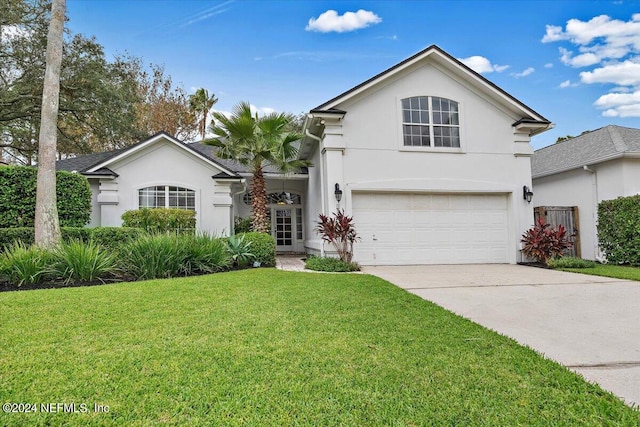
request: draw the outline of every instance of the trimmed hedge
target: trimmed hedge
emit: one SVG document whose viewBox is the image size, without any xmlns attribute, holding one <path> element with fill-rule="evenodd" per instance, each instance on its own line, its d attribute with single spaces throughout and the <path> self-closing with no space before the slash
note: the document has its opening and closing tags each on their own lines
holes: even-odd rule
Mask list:
<svg viewBox="0 0 640 427">
<path fill-rule="evenodd" d="M 311 270 L 329 272 L 348 272 L 359 271 L 360 269 L 359 265 L 354 262 L 347 263 L 339 258 L 310 256 L 305 260 L 305 268 Z"/>
<path fill-rule="evenodd" d="M 37 168 L 22 166 L 1 166 L 0 171 L 0 212 L 0 228 L 34 227 L 37 177 Z M 58 216 L 61 227 L 82 227 L 89 222 L 91 210 L 91 191 L 88 181 L 84 176 L 64 171 L 58 171 L 56 184 Z"/>
<path fill-rule="evenodd" d="M 250 242 L 249 250 L 255 257 L 255 261 L 260 262 L 262 267 L 274 267 L 276 264 L 276 241 L 270 234 L 258 232 L 249 232 L 240 234 L 244 237 L 244 242 Z"/>
<path fill-rule="evenodd" d="M 598 206 L 598 222 L 597 226 L 599 245 L 605 254 L 607 261 L 611 263 L 622 264 L 640 265 L 640 195 L 625 197 L 600 202 Z"/>
<path fill-rule="evenodd" d="M 145 234 L 146 232 L 140 228 L 126 227 L 98 227 L 90 229 L 89 228 L 91 240 L 110 250 L 118 250 L 125 245 Z"/>
<path fill-rule="evenodd" d="M 129 227 L 140 228 L 150 233 L 161 232 L 194 232 L 196 225 L 196 212 L 183 209 L 176 209 L 156 208 L 152 209 L 145 208 L 138 210 L 130 210 L 125 212 L 122 217 L 124 227 Z"/>
<path fill-rule="evenodd" d="M 4 251 L 5 248 L 15 243 L 21 242 L 27 246 L 29 246 L 33 244 L 35 240 L 35 232 L 33 227 L 19 227 L 17 228 L 0 228 L 0 252 Z M 78 240 L 86 242 L 90 240 L 92 229 L 79 227 L 61 227 L 61 234 L 63 241 L 68 242 L 74 240 Z"/>
</svg>

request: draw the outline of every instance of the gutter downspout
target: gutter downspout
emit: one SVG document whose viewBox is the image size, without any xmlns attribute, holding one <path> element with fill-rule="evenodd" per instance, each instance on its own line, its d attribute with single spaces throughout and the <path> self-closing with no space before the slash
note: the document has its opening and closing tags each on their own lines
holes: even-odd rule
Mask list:
<svg viewBox="0 0 640 427">
<path fill-rule="evenodd" d="M 326 211 L 325 202 L 325 196 L 324 173 L 324 162 L 322 153 L 320 153 L 320 164 L 319 166 L 320 170 L 321 192 L 321 208 L 323 215 Z M 319 137 L 310 133 L 308 129 L 305 129 L 305 135 L 310 138 L 317 141 L 320 145 L 322 142 L 322 138 Z M 322 241 L 321 252 L 321 256 L 324 257 L 325 255 L 324 245 L 324 241 Z"/>
<path fill-rule="evenodd" d="M 246 192 L 247 188 L 247 182 L 245 178 L 243 178 L 240 182 L 241 186 L 242 186 L 240 190 L 236 192 L 231 193 L 232 195 L 232 204 L 233 202 L 235 207 L 235 196 Z M 232 220 L 232 231 L 235 235 L 235 227 L 234 220 Z"/>
<path fill-rule="evenodd" d="M 594 198 L 593 209 L 594 209 L 592 215 L 594 227 L 594 255 L 597 261 L 604 262 L 605 260 L 600 251 L 598 243 L 597 232 L 597 210 L 599 197 L 598 192 L 597 171 L 588 167 L 588 165 L 584 165 L 583 170 L 592 174 L 593 179 L 592 180 L 593 191 L 592 193 Z"/>
</svg>

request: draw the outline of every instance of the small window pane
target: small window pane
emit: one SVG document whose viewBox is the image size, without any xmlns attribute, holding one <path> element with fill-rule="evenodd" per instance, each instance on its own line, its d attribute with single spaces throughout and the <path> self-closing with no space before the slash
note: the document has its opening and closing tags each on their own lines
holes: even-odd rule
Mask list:
<svg viewBox="0 0 640 427">
<path fill-rule="evenodd" d="M 429 122 L 429 116 L 428 111 L 421 111 L 420 113 L 421 123 L 428 124 Z"/>
<path fill-rule="evenodd" d="M 402 108 L 405 109 L 409 109 L 410 107 L 410 98 L 407 98 L 402 100 Z"/>
<path fill-rule="evenodd" d="M 404 111 L 403 112 L 403 122 L 407 123 L 410 122 L 411 122 L 411 112 L 406 110 Z"/>
<path fill-rule="evenodd" d="M 420 123 L 420 112 L 418 111 L 412 111 L 411 114 L 411 122 L 414 123 Z"/>
</svg>

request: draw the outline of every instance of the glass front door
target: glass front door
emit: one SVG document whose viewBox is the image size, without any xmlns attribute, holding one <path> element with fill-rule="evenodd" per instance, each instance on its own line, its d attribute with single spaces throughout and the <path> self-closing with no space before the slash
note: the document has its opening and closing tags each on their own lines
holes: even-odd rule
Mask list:
<svg viewBox="0 0 640 427">
<path fill-rule="evenodd" d="M 277 251 L 293 251 L 294 225 L 293 208 L 282 208 L 278 207 L 273 209 L 272 224 L 272 233 L 276 240 L 277 246 Z"/>
</svg>

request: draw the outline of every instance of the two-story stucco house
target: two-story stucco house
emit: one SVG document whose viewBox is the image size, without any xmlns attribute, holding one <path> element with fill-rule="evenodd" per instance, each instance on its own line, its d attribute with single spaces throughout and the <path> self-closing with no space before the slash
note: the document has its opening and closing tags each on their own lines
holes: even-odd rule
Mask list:
<svg viewBox="0 0 640 427">
<path fill-rule="evenodd" d="M 311 110 L 305 122 L 299 157 L 311 160 L 314 165 L 298 174 L 284 176 L 270 169 L 266 174 L 270 203 L 272 230 L 280 251 L 320 253 L 332 250 L 313 232 L 319 213 L 331 213 L 340 208 L 353 217 L 360 239 L 355 246 L 355 260 L 364 265 L 390 264 L 514 263 L 520 260 L 520 235 L 533 224 L 532 206 L 523 198 L 523 187 L 531 188 L 531 137 L 551 127 L 549 121 L 436 46 L 432 46 Z M 198 229 L 220 234 L 231 231 L 234 217 L 250 216 L 251 195 L 246 191 L 250 174 L 239 165 L 217 158 L 212 148 L 198 143 L 185 144 L 161 133 L 137 145 L 117 152 L 97 154 L 59 162 L 60 169 L 75 170 L 89 177 L 94 193 L 93 225 L 119 225 L 122 212 L 140 207 L 171 206 L 197 210 Z"/>
</svg>

